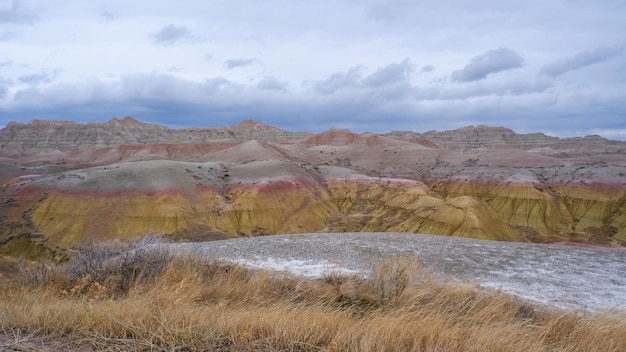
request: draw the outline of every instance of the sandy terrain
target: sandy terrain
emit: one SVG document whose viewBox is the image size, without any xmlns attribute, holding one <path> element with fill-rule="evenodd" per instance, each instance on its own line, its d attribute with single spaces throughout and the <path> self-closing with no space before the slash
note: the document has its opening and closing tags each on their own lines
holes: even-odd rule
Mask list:
<svg viewBox="0 0 626 352">
<path fill-rule="evenodd" d="M 309 277 L 317 277 L 332 272 L 365 274 L 380 259 L 390 255 L 405 254 L 418 256 L 427 270 L 431 270 L 440 277 L 502 290 L 537 303 L 592 312 L 613 308 L 624 309 L 626 305 L 626 251 L 615 249 L 553 245 L 488 241 L 454 237 L 395 233 L 322 233 L 299 235 L 282 235 L 198 243 L 167 244 L 177 250 L 194 252 L 208 257 L 221 258 L 246 264 L 252 267 L 287 271 Z"/>
</svg>

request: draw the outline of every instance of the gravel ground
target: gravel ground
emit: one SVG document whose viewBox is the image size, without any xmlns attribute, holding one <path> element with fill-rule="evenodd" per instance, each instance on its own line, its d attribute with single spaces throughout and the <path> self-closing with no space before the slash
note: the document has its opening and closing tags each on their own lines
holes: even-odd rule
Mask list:
<svg viewBox="0 0 626 352">
<path fill-rule="evenodd" d="M 252 267 L 286 271 L 309 277 L 317 277 L 330 272 L 351 273 L 356 272 L 365 274 L 378 261 L 386 256 L 402 254 L 418 256 L 425 267 L 441 278 L 476 284 L 486 287 L 499 289 L 537 303 L 592 312 L 599 310 L 615 308 L 626 311 L 626 251 L 606 248 L 584 248 L 555 245 L 487 241 L 453 237 L 396 233 L 317 233 L 300 235 L 280 235 L 199 243 L 167 244 L 178 251 L 192 252 L 205 256 L 239 262 Z"/>
</svg>

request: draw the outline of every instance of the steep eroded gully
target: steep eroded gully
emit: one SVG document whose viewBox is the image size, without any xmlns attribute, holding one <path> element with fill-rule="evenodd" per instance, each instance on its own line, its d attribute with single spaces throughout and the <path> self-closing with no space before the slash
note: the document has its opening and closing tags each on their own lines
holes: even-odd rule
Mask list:
<svg viewBox="0 0 626 352">
<path fill-rule="evenodd" d="M 418 256 L 426 269 L 431 270 L 439 277 L 499 289 L 536 303 L 590 312 L 606 309 L 626 309 L 626 250 L 606 248 L 585 248 L 554 245 L 489 241 L 454 237 L 398 233 L 317 233 L 298 235 L 280 235 L 199 243 L 166 244 L 177 251 L 194 252 L 209 257 L 235 261 L 254 267 L 288 271 L 313 278 L 329 272 L 361 272 L 366 274 L 375 262 L 386 256 L 402 254 Z"/>
</svg>

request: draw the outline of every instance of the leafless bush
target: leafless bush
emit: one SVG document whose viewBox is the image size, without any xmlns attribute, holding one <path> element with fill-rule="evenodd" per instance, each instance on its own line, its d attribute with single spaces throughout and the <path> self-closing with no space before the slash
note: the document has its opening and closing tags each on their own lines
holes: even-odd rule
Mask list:
<svg viewBox="0 0 626 352">
<path fill-rule="evenodd" d="M 29 263 L 24 258 L 20 258 L 17 267 L 17 271 L 16 280 L 22 285 L 29 287 L 40 287 L 48 284 L 52 282 L 56 275 L 55 266 L 52 264 L 47 262 L 35 263 Z"/>
<path fill-rule="evenodd" d="M 75 293 L 83 293 L 87 290 L 92 289 L 95 282 L 113 294 L 125 294 L 137 283 L 153 279 L 162 273 L 172 259 L 171 253 L 159 246 L 161 242 L 159 238 L 153 235 L 148 235 L 140 239 L 132 242 L 120 242 L 94 243 L 82 248 L 73 256 L 65 267 L 65 273 L 77 284 Z"/>
</svg>

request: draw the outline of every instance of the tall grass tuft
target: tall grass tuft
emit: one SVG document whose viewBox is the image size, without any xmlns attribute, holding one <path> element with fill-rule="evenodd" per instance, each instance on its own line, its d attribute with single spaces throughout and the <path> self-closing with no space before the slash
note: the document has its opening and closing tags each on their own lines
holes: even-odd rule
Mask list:
<svg viewBox="0 0 626 352">
<path fill-rule="evenodd" d="M 249 269 L 231 263 L 192 256 L 181 256 L 159 250 L 157 245 L 114 243 L 88 248 L 64 267 L 47 267 L 45 276 L 35 280 L 5 280 L 0 285 L 0 345 L 9 350 L 52 351 L 364 351 L 623 351 L 626 344 L 626 313 L 617 311 L 591 315 L 533 306 L 502 293 L 449 282 L 440 282 L 420 269 L 419 262 L 407 256 L 384 259 L 369 276 L 330 274 L 319 279 L 309 279 Z"/>
</svg>

